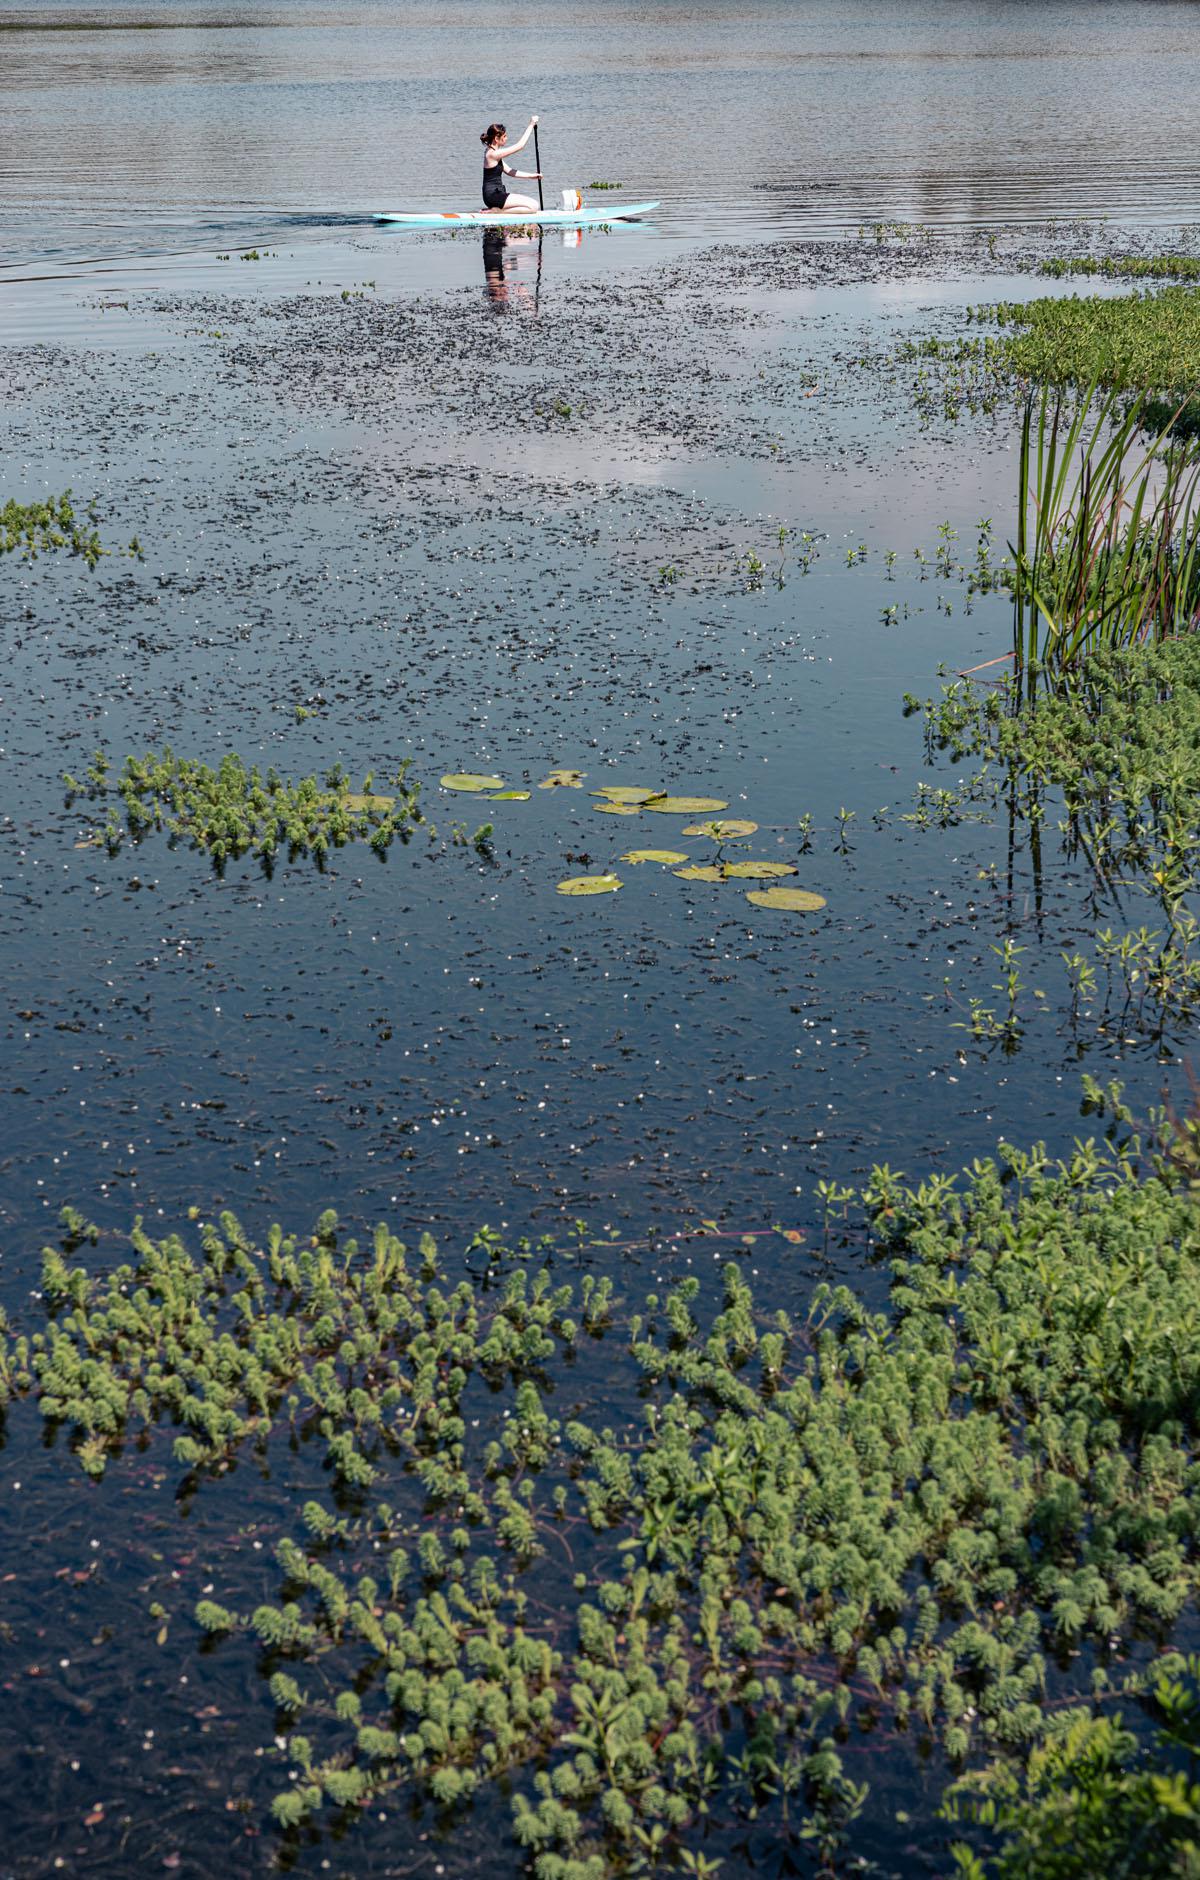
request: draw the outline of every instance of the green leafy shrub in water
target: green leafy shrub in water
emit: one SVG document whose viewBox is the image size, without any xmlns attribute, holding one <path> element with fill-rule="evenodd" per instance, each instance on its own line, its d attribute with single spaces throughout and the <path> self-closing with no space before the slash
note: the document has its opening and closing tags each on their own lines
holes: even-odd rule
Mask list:
<svg viewBox="0 0 1200 1880">
<path fill-rule="evenodd" d="M 23 562 L 32 562 L 43 554 L 61 550 L 83 559 L 91 570 L 108 551 L 102 546 L 97 529 L 95 512 L 89 509 L 86 527 L 76 514 L 71 498 L 71 492 L 68 488 L 56 497 L 24 504 L 11 497 L 0 509 L 0 554 L 17 552 Z M 136 537 L 129 543 L 128 554 L 141 560 L 142 552 Z"/>
<path fill-rule="evenodd" d="M 1078 1709 L 1056 1721 L 1045 1744 L 1034 1750 L 1025 1769 L 998 1762 L 954 1785 L 942 1813 L 951 1822 L 972 1824 L 994 1851 L 982 1856 L 964 1843 L 955 1847 L 956 1870 L 966 1880 L 1090 1880 L 1101 1874 L 1116 1880 L 1171 1880 L 1200 1873 L 1200 1787 L 1193 1778 L 1200 1749 L 1200 1659 L 1171 1661 L 1154 1679 L 1150 1700 L 1160 1722 L 1153 1744 L 1145 1749 L 1118 1716 L 1101 1718 Z"/>
<path fill-rule="evenodd" d="M 177 758 L 168 746 L 162 752 L 128 757 L 114 785 L 101 752 L 83 784 L 67 776 L 68 802 L 81 793 L 94 800 L 117 794 L 124 810 L 125 828 L 110 808 L 106 827 L 95 837 L 115 851 L 128 834 L 134 841 L 163 828 L 173 841 L 184 840 L 208 854 L 216 867 L 252 851 L 268 868 L 281 850 L 291 856 L 310 855 L 319 865 L 330 851 L 352 841 L 365 841 L 382 856 L 396 839 L 405 842 L 423 818 L 419 805 L 419 784 L 407 782 L 409 759 L 401 765 L 386 794 L 373 794 L 368 776 L 362 793 L 353 793 L 339 765 L 322 780 L 310 774 L 293 784 L 269 769 L 265 775 L 232 753 L 215 766 Z"/>
<path fill-rule="evenodd" d="M 971 309 L 973 319 L 1013 330 L 1002 333 L 1003 363 L 1009 372 L 1033 384 L 1088 386 L 1098 382 L 1105 387 L 1174 393 L 1189 399 L 1200 380 L 1200 294 L 1192 287 L 1181 285 L 1118 297 L 1049 297 L 1026 302 L 998 303 Z"/>
</svg>

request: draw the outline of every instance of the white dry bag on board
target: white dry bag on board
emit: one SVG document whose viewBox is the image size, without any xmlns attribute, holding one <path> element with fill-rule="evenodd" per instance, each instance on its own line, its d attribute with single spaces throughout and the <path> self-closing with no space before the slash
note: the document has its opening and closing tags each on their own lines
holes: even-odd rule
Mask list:
<svg viewBox="0 0 1200 1880">
<path fill-rule="evenodd" d="M 576 188 L 562 190 L 562 204 L 564 211 L 579 211 L 582 206 L 581 192 Z"/>
</svg>

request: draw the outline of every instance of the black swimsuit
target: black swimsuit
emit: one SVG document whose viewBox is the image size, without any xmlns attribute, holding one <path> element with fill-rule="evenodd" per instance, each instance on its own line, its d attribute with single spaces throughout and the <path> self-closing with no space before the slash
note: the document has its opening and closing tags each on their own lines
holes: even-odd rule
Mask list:
<svg viewBox="0 0 1200 1880">
<path fill-rule="evenodd" d="M 485 159 L 483 173 L 483 184 L 482 188 L 483 202 L 486 208 L 495 210 L 503 208 L 507 200 L 508 194 L 502 162 L 492 166 L 488 166 Z"/>
</svg>

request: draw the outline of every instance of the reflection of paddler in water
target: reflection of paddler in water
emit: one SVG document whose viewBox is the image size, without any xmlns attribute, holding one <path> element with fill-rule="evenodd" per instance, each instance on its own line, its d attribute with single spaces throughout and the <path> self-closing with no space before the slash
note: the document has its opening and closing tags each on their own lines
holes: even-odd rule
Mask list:
<svg viewBox="0 0 1200 1880">
<path fill-rule="evenodd" d="M 499 227 L 485 230 L 483 237 L 483 255 L 486 297 L 497 308 L 511 307 L 515 300 L 536 312 L 539 298 L 541 266 L 541 236 L 520 235 Z M 506 266 L 505 251 L 510 248 L 516 251 L 532 251 L 536 242 L 537 254 L 537 276 L 532 301 L 527 284 L 509 280 L 509 274 L 516 274 L 519 253 L 514 252 L 511 262 Z"/>
</svg>

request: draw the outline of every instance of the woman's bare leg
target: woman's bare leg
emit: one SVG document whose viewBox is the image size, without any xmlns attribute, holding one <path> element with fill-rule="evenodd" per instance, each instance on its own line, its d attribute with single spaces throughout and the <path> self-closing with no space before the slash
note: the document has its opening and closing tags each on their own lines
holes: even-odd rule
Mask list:
<svg viewBox="0 0 1200 1880">
<path fill-rule="evenodd" d="M 521 212 L 538 211 L 539 205 L 531 198 L 514 194 L 509 194 L 502 208 L 488 213 L 505 214 L 513 212 Z"/>
</svg>

